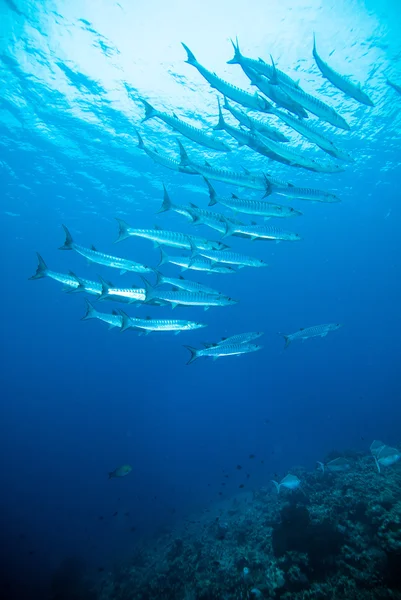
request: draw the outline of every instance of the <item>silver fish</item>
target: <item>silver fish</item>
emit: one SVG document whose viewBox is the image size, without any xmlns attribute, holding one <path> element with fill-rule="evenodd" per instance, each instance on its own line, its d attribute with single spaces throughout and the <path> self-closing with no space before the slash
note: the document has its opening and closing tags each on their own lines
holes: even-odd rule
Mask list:
<svg viewBox="0 0 401 600">
<path fill-rule="evenodd" d="M 401 457 L 401 453 L 398 449 L 390 447 L 385 444 L 374 456 L 375 461 L 379 474 L 382 466 L 386 467 L 395 464 Z"/>
<path fill-rule="evenodd" d="M 205 257 L 213 261 L 220 262 L 220 263 L 238 266 L 238 268 L 247 267 L 266 267 L 269 265 L 262 260 L 251 257 L 234 252 L 228 251 L 224 251 L 218 252 L 211 250 L 194 250 L 197 254 Z M 194 253 L 193 256 L 197 256 Z"/>
<path fill-rule="evenodd" d="M 161 153 L 157 150 L 153 150 L 144 144 L 143 140 L 138 131 L 136 132 L 138 139 L 138 147 L 143 150 L 155 162 L 170 169 L 175 171 L 184 172 L 190 174 L 196 174 L 197 172 L 188 165 L 185 165 L 178 161 L 173 159 L 166 155 Z"/>
<path fill-rule="evenodd" d="M 230 152 L 231 150 L 229 146 L 214 136 L 203 131 L 201 128 L 195 127 L 178 118 L 175 114 L 171 115 L 167 113 L 157 110 L 148 102 L 142 99 L 140 101 L 144 104 L 146 113 L 143 122 L 151 118 L 158 118 L 186 137 L 203 146 L 217 151 Z"/>
<path fill-rule="evenodd" d="M 285 340 L 285 348 L 287 348 L 292 341 L 299 340 L 304 340 L 315 337 L 325 337 L 329 332 L 334 331 L 342 327 L 342 324 L 328 324 L 315 326 L 307 328 L 302 328 L 298 331 L 292 334 L 287 335 L 281 334 Z"/>
<path fill-rule="evenodd" d="M 275 108 L 274 114 L 290 127 L 296 131 L 311 142 L 315 144 L 328 154 L 338 159 L 348 162 L 355 162 L 355 160 L 347 153 L 343 150 L 339 149 L 333 142 L 321 134 L 311 123 L 301 119 L 298 119 L 286 112 L 276 109 Z"/>
<path fill-rule="evenodd" d="M 37 269 L 35 274 L 28 279 L 33 280 L 47 277 L 56 281 L 64 285 L 64 291 L 85 291 L 92 295 L 100 296 L 102 287 L 100 283 L 95 282 L 84 279 L 78 278 L 74 273 L 64 274 L 52 271 L 48 268 L 45 262 L 39 253 L 37 253 L 38 263 Z"/>
<path fill-rule="evenodd" d="M 163 285 L 170 285 L 176 288 L 182 289 L 189 292 L 202 292 L 208 294 L 217 295 L 221 295 L 221 292 L 214 290 L 214 289 L 204 285 L 197 282 L 191 281 L 186 279 L 181 276 L 178 278 L 168 277 L 157 271 L 156 273 L 157 277 L 155 287 Z"/>
<path fill-rule="evenodd" d="M 115 311 L 111 314 L 107 313 L 102 313 L 96 310 L 90 302 L 85 298 L 86 306 L 86 310 L 85 315 L 80 320 L 97 319 L 109 324 L 109 329 L 117 327 L 121 329 L 122 321 L 122 316 Z"/>
<path fill-rule="evenodd" d="M 173 309 L 177 306 L 181 305 L 186 306 L 201 306 L 207 311 L 211 306 L 218 306 L 216 307 L 227 306 L 237 304 L 237 301 L 223 295 L 207 294 L 203 292 L 173 291 L 156 290 L 142 276 L 142 278 L 146 292 L 146 302 L 160 300 L 171 305 Z"/>
<path fill-rule="evenodd" d="M 139 330 L 146 334 L 153 332 L 173 332 L 178 335 L 182 331 L 188 331 L 206 327 L 207 325 L 202 323 L 185 320 L 161 319 L 152 319 L 149 317 L 141 319 L 128 316 L 125 312 L 119 311 L 122 322 L 121 327 L 121 333 L 129 329 Z"/>
<path fill-rule="evenodd" d="M 202 164 L 191 161 L 184 147 L 181 142 L 177 140 L 180 149 L 181 163 L 183 166 L 188 165 L 195 170 L 197 174 L 212 180 L 216 180 L 237 186 L 259 190 L 266 190 L 266 185 L 265 174 L 257 175 L 243 168 L 243 172 L 239 172 L 224 168 L 214 167 L 208 163 Z M 287 185 L 285 182 L 269 176 L 269 180 L 272 186 L 281 187 Z"/>
<path fill-rule="evenodd" d="M 241 53 L 238 42 L 238 38 L 235 43 L 231 40 L 234 50 L 234 56 L 231 60 L 227 61 L 227 64 L 239 64 L 241 67 L 246 66 L 252 68 L 271 80 L 274 76 L 280 83 L 295 87 L 299 87 L 299 84 L 289 76 L 277 68 L 267 63 L 260 58 L 257 60 L 246 57 Z"/>
<path fill-rule="evenodd" d="M 191 243 L 200 249 L 224 249 L 228 246 L 217 241 L 210 241 L 204 238 L 194 236 L 162 229 L 135 229 L 131 227 L 123 220 L 117 218 L 119 229 L 118 236 L 116 242 L 119 242 L 133 236 L 140 237 L 151 240 L 158 245 L 164 245 L 178 248 L 191 249 Z"/>
<path fill-rule="evenodd" d="M 266 189 L 265 197 L 275 194 L 281 195 L 286 197 L 297 198 L 303 200 L 308 200 L 313 202 L 336 203 L 342 201 L 335 194 L 321 190 L 310 188 L 304 188 L 291 185 L 285 187 L 272 184 L 269 178 L 265 177 Z"/>
<path fill-rule="evenodd" d="M 283 133 L 276 128 L 256 118 L 251 116 L 241 109 L 229 103 L 226 97 L 224 95 L 224 108 L 230 112 L 239 122 L 243 126 L 253 131 L 256 131 L 276 141 L 284 142 L 288 142 L 289 140 Z"/>
<path fill-rule="evenodd" d="M 325 470 L 332 472 L 338 473 L 339 472 L 343 472 L 349 470 L 351 466 L 349 460 L 343 457 L 339 457 L 332 460 L 325 464 L 321 461 L 317 461 L 319 468 L 324 474 Z"/>
<path fill-rule="evenodd" d="M 263 332 L 250 332 L 248 333 L 237 334 L 229 337 L 223 337 L 221 341 L 214 343 L 203 343 L 205 348 L 210 348 L 220 346 L 218 347 L 229 345 L 244 344 L 252 341 L 258 338 L 263 335 Z"/>
<path fill-rule="evenodd" d="M 187 59 L 185 62 L 195 67 L 199 72 L 208 82 L 212 88 L 216 89 L 229 98 L 237 102 L 254 110 L 265 112 L 269 112 L 271 105 L 267 100 L 256 93 L 253 95 L 225 81 L 201 65 L 187 46 L 183 42 L 182 44 L 187 53 Z"/>
<path fill-rule="evenodd" d="M 298 477 L 294 475 L 288 474 L 282 479 L 280 483 L 279 483 L 274 480 L 272 480 L 272 482 L 275 486 L 278 494 L 280 491 L 281 487 L 287 488 L 288 489 L 293 490 L 297 489 L 300 485 L 301 481 Z"/>
<path fill-rule="evenodd" d="M 182 267 L 181 271 L 185 271 L 186 269 L 204 272 L 208 274 L 234 274 L 236 271 L 230 267 L 220 265 L 208 259 L 199 256 L 191 257 L 176 257 L 170 256 L 161 249 L 161 258 L 158 266 L 169 263 Z"/>
<path fill-rule="evenodd" d="M 113 300 L 130 303 L 143 302 L 147 301 L 146 289 L 142 288 L 122 288 L 111 286 L 107 282 L 100 278 L 102 289 L 101 295 L 99 296 L 99 300 Z"/>
<path fill-rule="evenodd" d="M 95 247 L 87 248 L 79 245 L 75 243 L 68 229 L 65 225 L 62 225 L 66 236 L 64 245 L 59 248 L 61 250 L 73 250 L 91 262 L 105 266 L 120 269 L 121 275 L 127 272 L 148 273 L 154 272 L 152 268 L 146 266 L 127 259 L 120 258 L 97 251 Z"/>
<path fill-rule="evenodd" d="M 191 346 L 185 346 L 191 354 L 190 358 L 187 364 L 190 364 L 201 357 L 210 357 L 215 360 L 225 356 L 231 356 L 244 354 L 257 351 L 263 348 L 262 346 L 250 343 L 246 344 L 241 343 L 239 344 L 228 344 L 209 348 L 197 349 Z"/>
<path fill-rule="evenodd" d="M 272 240 L 277 242 L 280 241 L 299 241 L 302 239 L 299 234 L 280 230 L 274 227 L 265 225 L 249 225 L 241 226 L 228 224 L 226 232 L 222 237 L 226 237 L 240 233 L 244 236 L 251 238 L 251 240 Z"/>
<path fill-rule="evenodd" d="M 328 65 L 319 55 L 316 48 L 316 44 L 315 33 L 313 39 L 313 56 L 317 65 L 323 76 L 327 79 L 337 88 L 360 103 L 369 106 L 374 106 L 374 104 L 367 94 L 362 90 L 360 84 L 354 84 L 347 78 L 337 72 Z"/>
<path fill-rule="evenodd" d="M 254 69 L 241 65 L 244 72 L 251 81 L 251 85 L 255 86 L 264 94 L 277 105 L 302 118 L 308 119 L 308 114 L 301 104 L 295 101 L 287 94 L 285 90 L 278 85 L 270 83 L 269 79 Z"/>
<path fill-rule="evenodd" d="M 302 212 L 291 207 L 274 204 L 263 200 L 256 200 L 242 199 L 233 194 L 231 197 L 219 197 L 213 187 L 208 180 L 204 178 L 208 186 L 210 198 L 209 207 L 219 203 L 234 211 L 253 215 L 262 216 L 266 218 L 274 217 L 285 218 L 296 216 L 301 216 Z"/>
</svg>

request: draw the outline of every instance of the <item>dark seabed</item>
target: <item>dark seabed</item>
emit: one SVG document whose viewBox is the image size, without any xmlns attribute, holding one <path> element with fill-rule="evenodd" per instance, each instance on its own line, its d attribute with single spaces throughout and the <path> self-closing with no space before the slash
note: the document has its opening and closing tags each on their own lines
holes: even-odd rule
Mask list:
<svg viewBox="0 0 401 600">
<path fill-rule="evenodd" d="M 0 144 L 2 335 L 0 439 L 3 462 L 0 501 L 1 554 L 0 595 L 7 600 L 74 600 L 401 599 L 401 351 L 400 139 L 401 125 L 401 6 L 397 0 L 307 0 L 173 2 L 3 0 L 0 4 Z"/>
</svg>

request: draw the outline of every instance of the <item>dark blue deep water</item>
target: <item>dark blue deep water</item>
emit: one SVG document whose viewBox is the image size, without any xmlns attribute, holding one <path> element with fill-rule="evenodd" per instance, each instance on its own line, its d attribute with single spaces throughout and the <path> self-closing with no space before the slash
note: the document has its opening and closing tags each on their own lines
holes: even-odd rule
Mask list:
<svg viewBox="0 0 401 600">
<path fill-rule="evenodd" d="M 297 466 L 312 472 L 330 451 L 368 453 L 373 438 L 394 446 L 400 442 L 401 229 L 400 169 L 401 94 L 386 84 L 386 78 L 401 85 L 400 6 L 395 0 L 314 0 L 201 3 L 111 2 L 1 0 L 0 5 L 0 145 L 2 327 L 0 432 L 2 464 L 0 511 L 2 588 L 9 598 L 51 598 L 51 575 L 67 556 L 84 560 L 89 578 L 96 579 L 143 544 L 218 503 L 263 487 L 272 494 L 270 479 L 280 478 Z M 206 329 L 180 333 L 122 334 L 97 320 L 80 321 L 85 312 L 85 293 L 65 293 L 59 283 L 46 278 L 32 282 L 38 251 L 52 270 L 98 281 L 99 275 L 123 287 L 141 286 L 140 276 L 88 263 L 75 252 L 60 252 L 66 224 L 77 243 L 156 267 L 161 253 L 150 241 L 134 237 L 115 245 L 118 216 L 137 229 L 158 227 L 219 240 L 219 233 L 175 213 L 158 213 L 165 184 L 174 203 L 208 207 L 207 189 L 201 177 L 173 171 L 153 162 L 137 145 L 136 128 L 150 147 L 179 161 L 178 136 L 194 160 L 240 171 L 264 172 L 299 186 L 330 191 L 342 200 L 337 204 L 317 203 L 273 194 L 268 200 L 302 210 L 303 217 L 267 220 L 266 224 L 302 235 L 300 243 L 226 239 L 233 250 L 268 261 L 268 269 L 241 268 L 234 276 L 185 272 L 184 276 L 216 288 L 239 301 L 237 305 L 212 309 L 124 305 L 92 300 L 99 312 L 122 308 L 132 316 L 187 319 L 208 323 Z M 227 65 L 236 35 L 246 56 L 269 60 L 269 55 L 306 90 L 333 106 L 351 125 L 349 133 L 322 123 L 320 129 L 356 159 L 340 173 L 321 174 L 275 162 L 239 145 L 224 131 L 217 134 L 233 150 L 225 155 L 194 144 L 154 118 L 143 123 L 143 97 L 157 107 L 209 131 L 217 121 L 218 94 L 185 59 L 184 41 L 203 65 L 241 88 L 254 92 L 239 65 Z M 262 351 L 215 361 L 203 358 L 188 366 L 189 353 L 182 345 L 196 346 L 246 331 L 263 331 Z M 348 98 L 322 77 L 312 57 L 313 31 L 317 36 L 319 52 L 335 69 L 362 83 L 376 105 L 372 109 Z M 286 351 L 279 333 L 327 323 L 340 323 L 344 326 L 326 337 L 293 342 Z M 328 162 L 330 157 L 281 124 L 298 152 Z M 258 199 L 264 192 L 212 182 L 219 194 Z M 108 473 L 124 463 L 133 466 L 128 477 L 108 479 Z M 179 268 L 168 264 L 162 272 L 178 278 Z M 167 254 L 180 255 L 179 249 L 166 248 Z M 258 115 L 277 124 L 277 118 Z M 253 217 L 236 216 L 249 223 Z"/>
</svg>

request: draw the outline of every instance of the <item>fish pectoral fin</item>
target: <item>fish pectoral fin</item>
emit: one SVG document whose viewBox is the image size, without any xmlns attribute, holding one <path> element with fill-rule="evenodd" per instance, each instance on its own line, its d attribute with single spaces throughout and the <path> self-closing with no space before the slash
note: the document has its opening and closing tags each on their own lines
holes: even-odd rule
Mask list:
<svg viewBox="0 0 401 600">
<path fill-rule="evenodd" d="M 126 274 L 127 272 L 127 270 L 125 269 L 121 269 L 120 271 L 120 275 Z"/>
<path fill-rule="evenodd" d="M 171 308 L 174 309 L 179 305 L 176 303 L 171 303 Z"/>
<path fill-rule="evenodd" d="M 174 332 L 174 335 L 177 335 L 181 333 L 181 332 L 182 331 L 178 330 Z"/>
<path fill-rule="evenodd" d="M 205 311 L 209 310 L 210 307 L 209 306 L 205 306 L 204 308 L 204 312 Z"/>
</svg>

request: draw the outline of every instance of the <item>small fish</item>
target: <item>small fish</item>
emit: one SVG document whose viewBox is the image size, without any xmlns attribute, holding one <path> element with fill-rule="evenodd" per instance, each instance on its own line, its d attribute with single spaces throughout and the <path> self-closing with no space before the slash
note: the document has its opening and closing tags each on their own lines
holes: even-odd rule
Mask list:
<svg viewBox="0 0 401 600">
<path fill-rule="evenodd" d="M 230 112 L 239 122 L 242 126 L 246 127 L 252 131 L 256 131 L 276 141 L 287 142 L 290 140 L 282 132 L 263 121 L 251 116 L 241 109 L 234 105 L 229 104 L 227 99 L 224 95 L 224 108 Z"/>
<path fill-rule="evenodd" d="M 274 480 L 272 480 L 272 482 L 275 486 L 277 490 L 277 494 L 278 493 L 280 492 L 280 488 L 283 487 L 288 489 L 293 490 L 297 489 L 300 485 L 301 481 L 298 477 L 294 475 L 288 474 L 282 479 L 280 483 Z"/>
<path fill-rule="evenodd" d="M 274 204 L 263 200 L 256 200 L 242 199 L 232 193 L 231 198 L 218 196 L 215 190 L 208 180 L 204 178 L 208 187 L 210 199 L 209 206 L 213 206 L 218 203 L 236 212 L 245 213 L 251 215 L 268 218 L 272 217 L 285 218 L 297 216 L 301 216 L 302 212 L 291 207 Z M 225 228 L 226 228 L 228 219 L 226 219 Z"/>
<path fill-rule="evenodd" d="M 244 488 L 244 484 L 240 484 L 239 487 L 240 488 Z"/>
<path fill-rule="evenodd" d="M 242 105 L 252 109 L 264 112 L 269 112 L 271 105 L 268 101 L 257 93 L 251 94 L 225 81 L 201 65 L 196 59 L 194 55 L 188 47 L 183 42 L 182 44 L 187 53 L 187 63 L 195 67 L 199 72 L 208 82 L 212 88 L 216 89 L 229 98 Z"/>
<path fill-rule="evenodd" d="M 302 328 L 298 331 L 292 334 L 287 335 L 279 334 L 283 336 L 285 340 L 285 348 L 287 348 L 292 341 L 302 339 L 300 340 L 304 340 L 315 337 L 325 337 L 329 332 L 334 331 L 342 327 L 342 324 L 337 324 L 333 323 L 329 324 L 315 326 L 307 328 Z"/>
<path fill-rule="evenodd" d="M 132 467 L 129 465 L 123 465 L 110 472 L 109 473 L 109 479 L 117 477 L 124 477 L 128 475 L 132 470 Z"/>
<path fill-rule="evenodd" d="M 401 95 L 401 85 L 394 83 L 387 79 L 386 82 L 386 84 L 393 88 L 397 93 Z"/>
<path fill-rule="evenodd" d="M 219 346 L 211 348 L 197 349 L 190 346 L 185 346 L 191 354 L 191 356 L 187 364 L 190 364 L 200 357 L 211 357 L 215 360 L 221 357 L 239 355 L 257 351 L 262 349 L 262 346 L 254 344 L 226 344 L 228 345 Z"/>
<path fill-rule="evenodd" d="M 249 342 L 254 340 L 263 335 L 263 332 L 251 332 L 247 333 L 238 334 L 228 337 L 223 337 L 220 342 L 212 343 L 203 343 L 204 347 L 207 348 L 215 347 L 230 344 L 241 344 Z"/>
<path fill-rule="evenodd" d="M 75 243 L 69 231 L 65 225 L 62 225 L 66 238 L 63 246 L 58 249 L 63 250 L 73 250 L 87 259 L 88 261 L 105 266 L 119 269 L 121 274 L 128 272 L 147 273 L 153 272 L 153 269 L 144 265 L 132 261 L 127 259 L 120 258 L 97 251 L 95 247 L 87 248 L 79 245 Z"/>
<path fill-rule="evenodd" d="M 121 319 L 121 333 L 129 329 L 133 329 L 148 334 L 152 332 L 173 332 L 177 334 L 183 331 L 193 330 L 206 327 L 207 325 L 202 323 L 185 320 L 159 319 L 153 319 L 149 318 L 141 319 L 128 316 L 124 311 L 118 311 Z"/>
<path fill-rule="evenodd" d="M 249 457 L 249 459 L 254 459 L 255 457 L 255 455 L 254 454 L 250 454 Z"/>
<path fill-rule="evenodd" d="M 398 449 L 387 446 L 383 446 L 377 453 L 374 457 L 379 474 L 381 471 L 381 467 L 385 467 L 390 466 L 396 463 L 401 457 L 401 453 Z"/>
<path fill-rule="evenodd" d="M 157 110 L 148 102 L 142 99 L 140 101 L 144 104 L 146 113 L 143 121 L 153 118 L 158 118 L 178 132 L 195 142 L 203 146 L 217 151 L 230 152 L 230 147 L 214 136 L 206 132 L 202 129 L 194 126 L 178 118 L 175 114 L 171 115 L 167 113 Z"/>
<path fill-rule="evenodd" d="M 212 241 L 203 238 L 172 231 L 160 229 L 135 229 L 131 227 L 123 220 L 117 218 L 119 229 L 118 237 L 116 241 L 117 243 L 132 236 L 145 238 L 151 240 L 157 245 L 163 245 L 191 250 L 191 244 L 200 249 L 224 249 L 228 247 L 220 242 Z"/>
<path fill-rule="evenodd" d="M 343 457 L 339 457 L 333 460 L 332 460 L 325 464 L 323 462 L 317 461 L 319 468 L 324 474 L 325 470 L 332 472 L 343 472 L 349 470 L 351 466 L 349 461 Z"/>
<path fill-rule="evenodd" d="M 317 65 L 323 76 L 329 81 L 338 89 L 348 96 L 365 105 L 373 107 L 374 104 L 367 94 L 361 89 L 361 85 L 352 83 L 349 79 L 341 75 L 329 66 L 319 55 L 316 48 L 316 44 L 315 33 L 313 39 L 313 56 Z"/>
<path fill-rule="evenodd" d="M 156 271 L 156 275 L 157 279 L 154 287 L 157 287 L 165 284 L 170 285 L 176 288 L 182 289 L 191 292 L 203 292 L 209 294 L 217 295 L 221 295 L 221 292 L 197 282 L 191 281 L 186 279 L 181 276 L 178 278 L 169 277 L 164 275 L 158 271 Z"/>
<path fill-rule="evenodd" d="M 237 470 L 241 470 L 242 468 L 242 466 L 241 465 L 237 465 L 236 468 Z"/>
</svg>

